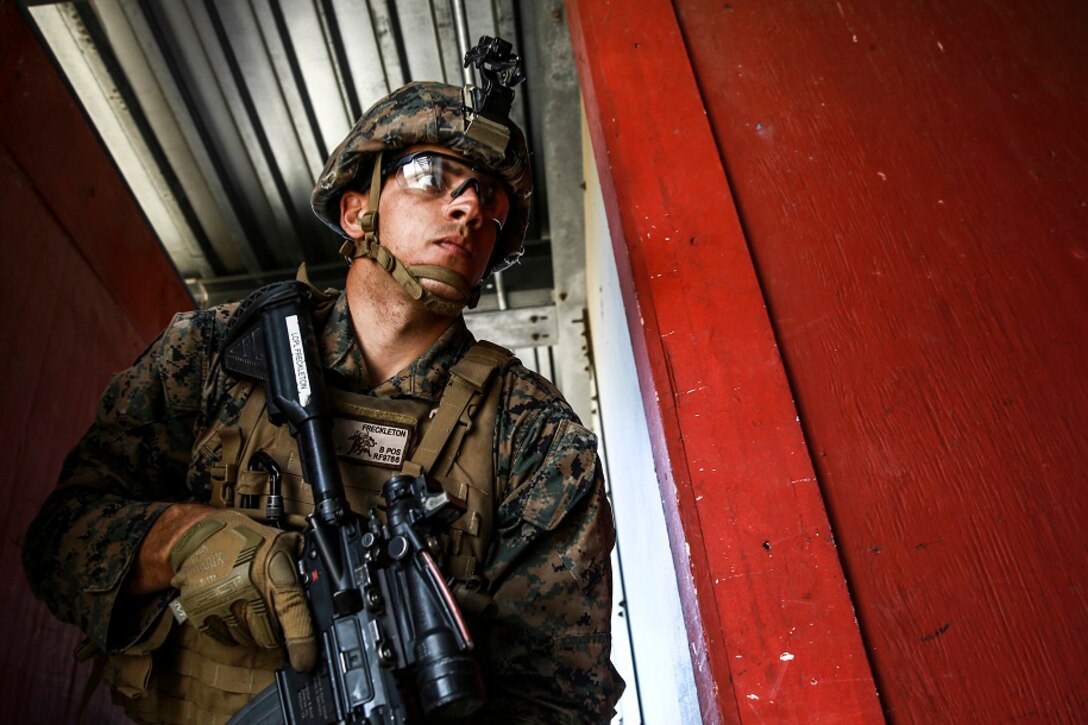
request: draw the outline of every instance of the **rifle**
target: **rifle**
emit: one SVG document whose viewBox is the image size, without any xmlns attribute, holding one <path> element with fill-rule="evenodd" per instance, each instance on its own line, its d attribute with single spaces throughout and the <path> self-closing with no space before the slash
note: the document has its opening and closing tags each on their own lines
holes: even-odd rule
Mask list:
<svg viewBox="0 0 1088 725">
<path fill-rule="evenodd" d="M 312 486 L 315 505 L 307 524 L 299 573 L 310 604 L 321 653 L 315 670 L 300 674 L 287 665 L 276 673 L 276 681 L 229 721 L 245 725 L 353 723 L 392 725 L 411 721 L 419 707 L 429 717 L 461 717 L 474 711 L 483 703 L 483 685 L 477 664 L 471 656 L 472 640 L 457 605 L 429 551 L 427 539 L 463 513 L 465 504 L 443 492 L 432 490 L 424 476 L 395 475 L 383 485 L 387 521 L 383 524 L 374 510 L 364 517 L 352 511 L 346 498 L 332 441 L 332 418 L 325 391 L 311 314 L 315 293 L 308 285 L 293 281 L 269 285 L 252 295 L 235 314 L 221 348 L 226 371 L 264 383 L 270 420 L 277 425 L 286 423 L 298 446 L 304 479 Z M 268 518 L 276 524 L 279 490 L 269 495 Z M 413 677 L 415 698 L 404 692 Z M 261 465 L 273 465 L 266 456 Z"/>
</svg>

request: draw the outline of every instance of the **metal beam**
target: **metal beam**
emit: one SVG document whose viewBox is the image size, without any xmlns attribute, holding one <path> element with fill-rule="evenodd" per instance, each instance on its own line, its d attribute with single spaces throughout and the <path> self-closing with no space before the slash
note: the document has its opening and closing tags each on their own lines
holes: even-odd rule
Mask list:
<svg viewBox="0 0 1088 725">
<path fill-rule="evenodd" d="M 125 103 L 112 75 L 77 11 L 72 5 L 32 6 L 30 13 L 80 98 L 83 105 L 158 237 L 177 265 L 207 274 L 212 271 L 191 228 L 144 138 L 132 113 Z"/>
<path fill-rule="evenodd" d="M 222 203 L 227 194 L 163 54 L 163 48 L 157 41 L 137 0 L 99 0 L 94 6 L 111 45 L 133 89 L 134 93 L 167 160 L 209 241 L 222 263 L 225 273 L 256 267 L 256 259 L 238 218 L 231 207 Z M 195 273 L 175 259 L 181 274 L 187 276 Z"/>
<path fill-rule="evenodd" d="M 554 345 L 558 337 L 556 308 L 551 305 L 470 313 L 465 316 L 468 327 L 478 339 L 485 339 L 508 348 L 522 348 Z"/>
<path fill-rule="evenodd" d="M 580 90 L 562 0 L 546 0 L 529 5 L 525 21 L 530 28 L 526 35 L 535 38 L 535 67 L 538 73 L 546 68 L 547 76 L 530 77 L 541 120 L 540 134 L 543 139 L 543 161 L 546 181 L 554 284 L 553 298 L 558 318 L 558 339 L 556 347 L 556 383 L 582 420 L 588 423 L 591 415 L 590 363 L 585 321 L 586 304 L 584 194 L 581 152 Z"/>
</svg>

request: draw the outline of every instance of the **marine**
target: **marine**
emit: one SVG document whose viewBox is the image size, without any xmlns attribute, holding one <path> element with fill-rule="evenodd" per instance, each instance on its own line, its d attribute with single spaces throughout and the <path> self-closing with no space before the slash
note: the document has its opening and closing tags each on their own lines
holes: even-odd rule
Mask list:
<svg viewBox="0 0 1088 725">
<path fill-rule="evenodd" d="M 321 359 L 337 420 L 339 461 L 354 511 L 379 503 L 380 483 L 396 472 L 426 473 L 451 494 L 468 502 L 468 509 L 442 540 L 442 566 L 475 640 L 488 698 L 471 722 L 605 722 L 624 687 L 609 660 L 612 522 L 593 434 L 582 426 L 557 389 L 499 347 L 472 339 L 461 312 L 477 300 L 483 279 L 517 261 L 527 225 L 532 178 L 524 135 L 514 123 L 466 89 L 435 83 L 413 83 L 395 91 L 364 113 L 326 164 L 311 197 L 316 216 L 342 236 L 349 267 L 344 291 L 313 290 Z M 27 533 L 23 561 L 32 588 L 59 619 L 77 625 L 87 637 L 81 656 L 95 658 L 116 702 L 137 722 L 223 722 L 268 685 L 285 658 L 298 671 L 313 667 L 318 655 L 312 620 L 294 569 L 304 517 L 314 505 L 289 434 L 269 422 L 262 387 L 225 371 L 219 349 L 239 308 L 234 304 L 179 314 L 133 365 L 110 380 L 90 429 L 65 461 L 60 480 Z M 269 525 L 272 478 L 283 500 L 282 529 Z"/>
</svg>

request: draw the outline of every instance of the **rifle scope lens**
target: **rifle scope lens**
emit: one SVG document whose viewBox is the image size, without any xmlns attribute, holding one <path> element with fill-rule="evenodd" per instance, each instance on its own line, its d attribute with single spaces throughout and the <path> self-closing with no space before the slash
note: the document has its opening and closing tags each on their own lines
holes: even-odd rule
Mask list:
<svg viewBox="0 0 1088 725">
<path fill-rule="evenodd" d="M 448 632 L 435 632 L 417 645 L 417 653 L 421 655 L 424 648 L 437 650 L 420 657 L 416 680 L 421 704 L 428 715 L 443 718 L 463 717 L 476 711 L 484 702 L 484 688 L 477 664 L 471 657 L 459 651 Z"/>
</svg>

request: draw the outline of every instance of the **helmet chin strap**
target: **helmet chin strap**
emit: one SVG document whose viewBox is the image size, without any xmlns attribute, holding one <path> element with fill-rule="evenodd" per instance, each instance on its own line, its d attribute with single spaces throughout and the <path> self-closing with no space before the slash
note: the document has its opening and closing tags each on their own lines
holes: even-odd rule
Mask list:
<svg viewBox="0 0 1088 725">
<path fill-rule="evenodd" d="M 381 184 L 382 153 L 378 153 L 375 159 L 368 198 L 368 207 L 359 220 L 365 234 L 360 240 L 346 239 L 340 250 L 340 254 L 349 261 L 362 257 L 371 259 L 392 276 L 405 290 L 411 299 L 422 303 L 429 311 L 446 316 L 457 316 L 466 306 L 471 310 L 478 302 L 481 290 L 480 284 L 473 287 L 468 279 L 454 271 L 438 265 L 407 265 L 382 246 L 377 236 L 378 207 Z M 452 300 L 441 296 L 421 285 L 420 279 L 430 279 L 446 284 L 461 293 L 463 300 Z"/>
</svg>

